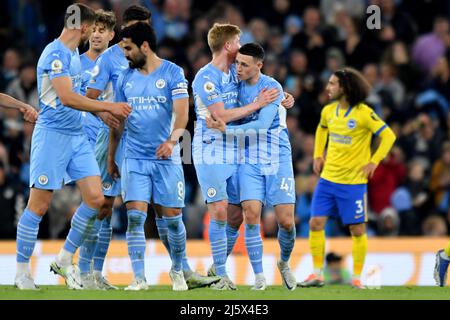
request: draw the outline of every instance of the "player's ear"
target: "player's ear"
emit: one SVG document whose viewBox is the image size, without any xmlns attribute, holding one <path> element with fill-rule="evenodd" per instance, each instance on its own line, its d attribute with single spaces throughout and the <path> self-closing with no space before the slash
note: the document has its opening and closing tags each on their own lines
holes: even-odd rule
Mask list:
<svg viewBox="0 0 450 320">
<path fill-rule="evenodd" d="M 112 41 L 113 37 L 114 39 L 115 33 L 116 32 L 112 31 L 110 33 L 109 39 L 107 40 Z"/>
</svg>

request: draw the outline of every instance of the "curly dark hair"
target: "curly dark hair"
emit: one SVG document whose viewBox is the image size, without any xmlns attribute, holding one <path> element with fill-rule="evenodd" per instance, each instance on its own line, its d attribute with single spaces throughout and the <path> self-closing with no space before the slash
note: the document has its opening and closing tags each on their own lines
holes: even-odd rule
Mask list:
<svg viewBox="0 0 450 320">
<path fill-rule="evenodd" d="M 333 74 L 338 78 L 340 86 L 343 88 L 344 95 L 351 106 L 357 105 L 362 102 L 368 97 L 371 87 L 368 82 L 360 72 L 352 68 L 348 67 L 343 68 L 338 70 Z"/>
</svg>

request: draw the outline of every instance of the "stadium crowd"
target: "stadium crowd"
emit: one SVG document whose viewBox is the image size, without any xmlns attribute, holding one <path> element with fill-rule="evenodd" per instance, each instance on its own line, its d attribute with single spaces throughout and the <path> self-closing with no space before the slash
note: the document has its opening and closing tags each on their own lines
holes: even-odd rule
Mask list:
<svg viewBox="0 0 450 320">
<path fill-rule="evenodd" d="M 397 141 L 389 156 L 381 163 L 369 183 L 368 196 L 369 214 L 368 236 L 392 236 L 405 235 L 446 236 L 450 232 L 450 1 L 360 0 L 307 0 L 301 1 L 277 0 L 201 2 L 189 0 L 133 1 L 109 0 L 84 0 L 92 8 L 113 10 L 119 20 L 125 7 L 137 2 L 149 8 L 158 38 L 158 55 L 175 62 L 185 69 L 186 78 L 191 82 L 198 70 L 210 60 L 210 52 L 206 42 L 206 34 L 213 22 L 228 22 L 239 26 L 242 30 L 241 43 L 257 41 L 267 50 L 263 72 L 277 79 L 295 98 L 295 106 L 288 111 L 287 122 L 292 144 L 297 196 L 296 208 L 297 236 L 307 238 L 312 193 L 318 180 L 312 169 L 315 130 L 319 121 L 321 109 L 328 101 L 324 88 L 330 75 L 343 66 L 351 66 L 361 71 L 373 87 L 367 102 L 396 133 Z M 0 23 L 0 90 L 37 108 L 36 60 L 47 43 L 58 37 L 63 23 L 63 12 L 72 1 L 24 0 L 0 1 L 2 16 Z M 29 153 L 33 125 L 23 121 L 18 111 L 0 108 L 0 239 L 14 239 L 19 215 L 23 210 L 28 197 Z M 67 186 L 55 194 L 49 212 L 41 223 L 39 238 L 64 238 L 70 226 L 70 219 L 81 199 L 76 187 Z M 184 215 L 188 238 L 202 238 L 202 226 L 207 207 L 203 204 L 193 164 L 184 164 L 186 184 L 186 205 Z M 123 239 L 126 229 L 126 209 L 117 201 L 113 218 L 114 237 Z M 371 30 L 366 27 L 366 7 L 372 3 L 381 7 L 381 30 Z M 275 216 L 270 208 L 266 208 L 263 217 L 264 235 L 268 237 L 277 235 Z M 326 230 L 327 236 L 340 236 L 348 234 L 337 219 L 329 221 Z M 149 214 L 146 225 L 149 237 L 157 237 L 153 216 Z M 195 116 L 191 95 L 191 109 L 188 129 L 192 135 Z M 113 43 L 119 40 L 119 28 Z"/>
</svg>

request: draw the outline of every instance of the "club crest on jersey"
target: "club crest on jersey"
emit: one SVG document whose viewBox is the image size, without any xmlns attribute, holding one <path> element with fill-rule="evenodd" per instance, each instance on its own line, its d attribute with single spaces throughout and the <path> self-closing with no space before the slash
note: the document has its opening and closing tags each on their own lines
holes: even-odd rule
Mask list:
<svg viewBox="0 0 450 320">
<path fill-rule="evenodd" d="M 214 91 L 215 89 L 215 87 L 213 83 L 211 82 L 207 82 L 204 84 L 204 88 L 205 92 L 210 93 Z"/>
<path fill-rule="evenodd" d="M 45 175 L 40 175 L 38 178 L 39 183 L 42 185 L 46 185 L 48 182 L 48 177 Z"/>
<path fill-rule="evenodd" d="M 355 120 L 354 119 L 350 119 L 347 124 L 347 126 L 349 129 L 353 129 L 356 128 L 356 124 L 357 125 Z"/>
<path fill-rule="evenodd" d="M 110 182 L 104 182 L 102 185 L 103 189 L 107 191 L 108 191 L 110 190 L 112 186 Z"/>
<path fill-rule="evenodd" d="M 208 197 L 213 198 L 216 194 L 217 193 L 215 188 L 211 188 L 213 187 L 209 188 L 208 187 L 207 193 Z"/>
<path fill-rule="evenodd" d="M 62 60 L 56 59 L 51 63 L 51 69 L 53 73 L 61 73 L 62 71 L 63 65 L 61 61 Z"/>
<path fill-rule="evenodd" d="M 156 81 L 156 87 L 159 89 L 161 89 L 165 87 L 166 83 L 164 79 L 160 79 Z"/>
</svg>

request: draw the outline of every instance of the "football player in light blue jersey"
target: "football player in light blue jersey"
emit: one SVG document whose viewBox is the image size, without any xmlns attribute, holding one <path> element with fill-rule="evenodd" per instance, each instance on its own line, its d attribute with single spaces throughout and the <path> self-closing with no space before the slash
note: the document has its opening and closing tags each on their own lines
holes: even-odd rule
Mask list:
<svg viewBox="0 0 450 320">
<path fill-rule="evenodd" d="M 128 219 L 127 242 L 135 280 L 125 290 L 147 290 L 144 261 L 146 244 L 144 228 L 148 207 L 152 202 L 161 206 L 168 231 L 168 240 L 172 262 L 172 267 L 169 273 L 175 291 L 189 290 L 184 277 L 182 260 L 185 256 L 186 238 L 185 226 L 182 220 L 182 209 L 184 205 L 184 176 L 181 161 L 179 139 L 183 134 L 188 120 L 188 85 L 182 68 L 156 55 L 156 35 L 149 23 L 138 22 L 124 29 L 122 33 L 122 42 L 126 58 L 130 61 L 130 68 L 120 75 L 116 89 L 116 101 L 128 101 L 134 109 L 125 124 L 127 131 L 124 156 L 121 172 L 122 176 L 122 196 L 127 208 Z M 110 146 L 111 159 L 120 139 L 116 130 L 112 130 L 114 138 Z M 110 171 L 114 177 L 118 175 L 117 167 L 112 166 Z"/>
<path fill-rule="evenodd" d="M 262 264 L 263 249 L 260 231 L 260 221 L 262 206 L 265 203 L 274 207 L 279 226 L 278 237 L 281 249 L 281 257 L 277 264 L 281 274 L 284 286 L 290 290 L 294 290 L 297 286 L 296 280 L 289 267 L 288 262 L 295 243 L 295 231 L 294 214 L 295 196 L 294 177 L 292 164 L 291 149 L 286 124 L 286 110 L 281 105 L 281 94 L 280 97 L 264 108 L 257 111 L 244 119 L 244 124 L 226 126 L 223 121 L 207 118 L 207 126 L 214 128 L 219 121 L 223 125 L 217 128 L 225 132 L 237 135 L 241 141 L 239 145 L 244 146 L 241 163 L 239 167 L 240 200 L 242 205 L 245 224 L 245 241 L 248 253 L 255 275 L 255 281 L 254 290 L 265 290 L 266 284 Z M 239 100 L 242 105 L 250 103 L 256 99 L 262 88 L 274 88 L 281 93 L 283 88 L 276 80 L 260 73 L 264 58 L 264 50 L 259 44 L 249 43 L 240 48 L 236 58 L 237 73 L 240 80 Z"/>
<path fill-rule="evenodd" d="M 100 277 L 104 261 L 111 237 L 111 228 L 110 224 L 114 199 L 120 192 L 120 180 L 112 178 L 107 169 L 107 164 L 108 152 L 115 156 L 108 157 L 112 160 L 111 166 L 118 166 L 120 169 L 123 156 L 123 142 L 125 138 L 125 133 L 122 138 L 118 153 L 108 148 L 108 143 L 111 138 L 112 130 L 108 130 L 107 126 L 102 126 L 97 137 L 96 148 L 96 155 L 100 168 L 102 177 L 105 199 L 105 203 L 100 211 L 98 219 L 102 221 L 98 236 L 98 243 L 94 253 L 94 274 L 96 279 L 105 279 Z M 98 98 L 101 94 L 106 95 L 107 99 L 111 99 L 113 95 L 112 91 L 119 75 L 123 70 L 128 68 L 128 60 L 126 59 L 122 49 L 119 44 L 107 49 L 98 61 L 98 72 L 88 85 L 87 96 L 93 98 Z M 201 275 L 191 269 L 188 262 L 187 257 L 183 257 L 183 270 L 185 279 L 190 289 L 209 285 L 217 281 L 217 277 L 209 277 Z M 126 9 L 122 18 L 125 27 L 129 26 L 138 22 L 145 22 L 150 24 L 151 13 L 145 7 L 133 5 Z M 168 232 L 168 228 L 163 216 L 162 207 L 153 203 L 152 204 L 157 215 L 156 222 L 158 233 L 163 243 L 170 254 L 170 248 L 167 236 Z M 111 124 L 106 121 L 111 128 L 117 128 L 116 123 Z M 89 242 L 86 244 L 91 247 L 92 243 Z"/>
<path fill-rule="evenodd" d="M 98 230 L 102 227 L 99 233 L 93 232 L 83 243 L 80 249 L 78 264 L 80 271 L 81 282 L 84 289 L 100 289 L 104 290 L 119 289 L 110 283 L 102 274 L 102 270 L 103 264 L 112 234 L 112 230 L 109 219 L 103 222 L 97 218 L 94 223 L 94 230 Z M 90 43 L 89 50 L 80 57 L 83 70 L 81 93 L 85 96 L 91 78 L 96 76 L 98 69 L 96 62 L 98 58 L 108 47 L 109 43 L 114 38 L 114 30 L 116 23 L 116 18 L 113 12 L 108 12 L 100 9 L 96 11 L 96 19 L 94 29 L 89 42 Z M 98 115 L 88 112 L 83 112 L 84 130 L 94 151 L 99 128 L 103 126 L 102 121 L 110 125 L 118 127 L 121 123 L 115 117 L 109 116 L 109 113 L 99 113 Z M 91 263 L 93 259 L 94 267 L 91 271 Z M 103 100 L 103 96 L 99 95 L 98 100 Z"/>
<path fill-rule="evenodd" d="M 30 186 L 31 190 L 28 204 L 18 223 L 17 234 L 17 271 L 14 285 L 20 289 L 37 289 L 29 269 L 29 261 L 33 251 L 42 217 L 48 209 L 52 196 L 53 190 L 61 188 L 66 173 L 75 181 L 80 189 L 83 201 L 72 218 L 72 224 L 64 246 L 51 266 L 52 270 L 63 277 L 70 288 L 82 289 L 77 268 L 72 265 L 73 254 L 92 230 L 93 223 L 104 200 L 102 193 L 98 167 L 92 150 L 83 131 L 81 111 L 98 112 L 109 112 L 114 116 L 125 119 L 131 111 L 131 107 L 125 103 L 109 103 L 92 100 L 80 95 L 81 77 L 81 65 L 77 48 L 82 43 L 87 41 L 91 35 L 95 19 L 95 12 L 87 6 L 80 4 L 68 6 L 64 21 L 64 28 L 59 38 L 46 46 L 38 62 L 37 73 L 39 100 L 41 110 L 33 135 L 31 150 Z"/>
<path fill-rule="evenodd" d="M 105 11 L 101 9 L 96 11 L 96 19 L 94 28 L 89 43 L 89 49 L 84 54 L 80 55 L 80 59 L 83 71 L 81 89 L 81 94 L 86 97 L 86 91 L 91 78 L 95 76 L 98 71 L 96 64 L 98 58 L 108 47 L 109 43 L 114 37 L 114 28 L 116 23 L 116 19 L 114 13 Z M 84 119 L 84 129 L 89 141 L 94 148 L 99 128 L 101 125 L 101 119 L 95 114 L 87 112 L 83 112 Z M 101 95 L 98 100 L 102 100 Z M 119 125 L 118 119 L 116 124 Z M 105 115 L 109 115 L 107 112 Z"/>
<path fill-rule="evenodd" d="M 246 117 L 276 99 L 279 95 L 278 90 L 269 90 L 263 89 L 260 93 L 257 100 L 238 108 L 238 81 L 234 61 L 239 48 L 240 30 L 236 25 L 215 23 L 208 33 L 208 44 L 212 52 L 213 58 L 211 62 L 198 71 L 192 84 L 197 121 L 193 141 L 193 157 L 197 175 L 205 201 L 211 216 L 209 228 L 209 238 L 213 255 L 214 264 L 207 272 L 211 275 L 216 274 L 221 277 L 221 281 L 213 285 L 212 289 L 223 290 L 236 290 L 235 286 L 226 274 L 226 259 L 231 252 L 238 235 L 238 229 L 242 222 L 238 185 L 237 168 L 237 148 L 234 142 L 234 135 L 225 136 L 207 128 L 204 120 L 213 111 L 228 123 Z M 294 99 L 290 96 L 284 100 L 287 107 L 292 107 Z"/>
</svg>

